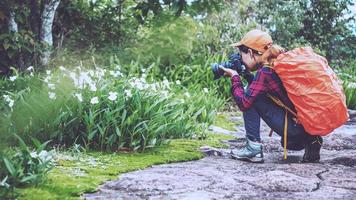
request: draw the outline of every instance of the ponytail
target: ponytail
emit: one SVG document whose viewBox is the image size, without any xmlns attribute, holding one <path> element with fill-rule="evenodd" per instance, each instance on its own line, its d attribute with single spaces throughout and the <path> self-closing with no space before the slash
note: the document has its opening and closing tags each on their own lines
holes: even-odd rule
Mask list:
<svg viewBox="0 0 356 200">
<path fill-rule="evenodd" d="M 268 48 L 261 56 L 259 60 L 259 64 L 263 65 L 264 66 L 268 66 L 273 67 L 273 63 L 279 55 L 285 52 L 286 52 L 286 50 L 280 46 L 276 44 L 274 44 Z"/>
</svg>

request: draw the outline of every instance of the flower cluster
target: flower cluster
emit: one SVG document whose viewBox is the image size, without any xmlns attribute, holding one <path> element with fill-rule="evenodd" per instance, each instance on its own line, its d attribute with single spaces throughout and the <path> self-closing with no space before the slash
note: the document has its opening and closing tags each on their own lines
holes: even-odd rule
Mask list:
<svg viewBox="0 0 356 200">
<path fill-rule="evenodd" d="M 3 95 L 4 99 L 8 104 L 8 105 L 11 109 L 14 105 L 14 100 L 8 95 Z"/>
<path fill-rule="evenodd" d="M 114 102 L 118 99 L 120 92 L 115 89 L 116 80 L 118 80 L 124 88 L 122 88 L 122 94 L 126 100 L 130 99 L 137 92 L 150 96 L 157 95 L 168 99 L 172 89 L 172 83 L 168 81 L 165 76 L 162 81 L 150 83 L 146 80 L 148 71 L 151 67 L 141 69 L 142 75 L 139 77 L 125 77 L 123 73 L 120 70 L 120 66 L 116 65 L 113 70 L 108 70 L 97 67 L 94 69 L 85 69 L 79 66 L 72 69 L 68 69 L 62 66 L 58 67 L 60 73 L 50 70 L 46 70 L 42 80 L 48 89 L 48 98 L 51 100 L 55 100 L 60 96 L 57 89 L 59 82 L 65 80 L 70 80 L 75 88 L 71 95 L 80 102 L 85 102 L 86 100 L 93 105 L 98 104 L 101 100 L 106 98 L 108 100 Z M 11 108 L 14 104 L 14 100 L 11 99 L 9 95 L 4 95 L 5 100 Z M 33 75 L 34 69 L 32 66 L 26 69 Z M 180 80 L 176 80 L 174 85 L 178 86 L 181 85 Z M 10 81 L 15 81 L 18 76 L 10 77 Z M 187 91 L 184 96 L 189 97 L 191 96 Z M 204 92 L 208 92 L 208 88 L 204 88 Z"/>
<path fill-rule="evenodd" d="M 40 153 L 35 152 L 37 151 L 32 151 L 30 154 L 31 157 L 33 158 L 37 158 L 39 159 L 41 163 L 52 162 L 53 160 L 53 153 L 45 150 L 41 150 L 43 151 L 40 151 Z"/>
</svg>

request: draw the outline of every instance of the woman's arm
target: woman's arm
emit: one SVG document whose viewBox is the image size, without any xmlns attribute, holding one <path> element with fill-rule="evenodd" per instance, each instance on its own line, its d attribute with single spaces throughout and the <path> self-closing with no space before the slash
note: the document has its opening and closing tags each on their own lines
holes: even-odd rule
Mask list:
<svg viewBox="0 0 356 200">
<path fill-rule="evenodd" d="M 259 95 L 267 91 L 267 88 L 265 83 L 266 77 L 270 75 L 270 73 L 269 73 L 264 70 L 259 70 L 254 77 L 246 91 L 244 91 L 243 84 L 239 76 L 237 75 L 233 75 L 231 79 L 232 81 L 232 88 L 231 90 L 235 100 L 238 106 L 241 111 L 245 111 L 249 109 L 258 96 Z"/>
</svg>

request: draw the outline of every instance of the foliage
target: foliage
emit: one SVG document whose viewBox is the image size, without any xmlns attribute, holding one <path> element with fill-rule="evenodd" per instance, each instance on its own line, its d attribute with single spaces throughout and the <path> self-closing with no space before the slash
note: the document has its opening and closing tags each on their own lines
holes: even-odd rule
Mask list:
<svg viewBox="0 0 356 200">
<path fill-rule="evenodd" d="M 144 63 L 148 63 L 148 61 L 155 61 L 159 57 L 162 64 L 165 65 L 177 64 L 181 63 L 190 56 L 193 48 L 193 43 L 197 36 L 197 25 L 192 19 L 187 17 L 176 19 L 171 19 L 168 17 L 163 17 L 161 21 L 157 22 L 156 24 L 151 27 L 143 27 L 138 30 L 138 38 L 134 47 L 135 48 L 128 49 L 133 55 Z"/>
<path fill-rule="evenodd" d="M 48 142 L 41 144 L 36 138 L 32 138 L 33 143 L 36 147 L 35 150 L 31 150 L 19 136 L 16 136 L 19 141 L 20 145 L 18 149 L 11 150 L 10 152 L 4 153 L 0 157 L 0 180 L 1 178 L 0 187 L 0 193 L 2 196 L 6 195 L 16 187 L 21 187 L 27 185 L 35 184 L 35 185 L 43 182 L 45 178 L 47 173 L 52 169 L 53 165 L 53 160 L 51 152 L 44 150 Z"/>
<path fill-rule="evenodd" d="M 344 90 L 346 97 L 346 103 L 349 109 L 356 109 L 356 68 L 349 68 L 341 67 L 337 69 L 336 68 L 337 75 L 343 80 L 343 84 Z"/>
<path fill-rule="evenodd" d="M 344 90 L 346 97 L 346 103 L 348 107 L 348 108 L 352 109 L 356 109 L 356 82 L 350 82 L 352 83 L 345 82 L 344 85 Z"/>
<path fill-rule="evenodd" d="M 112 150 L 124 147 L 134 150 L 152 147 L 172 138 L 191 137 L 205 137 L 204 131 L 213 120 L 215 111 L 222 105 L 223 101 L 216 98 L 214 89 L 203 89 L 199 86 L 187 88 L 177 84 L 173 84 L 166 80 L 157 83 L 152 79 L 151 83 L 147 82 L 144 74 L 140 77 L 123 77 L 119 69 L 109 70 L 98 68 L 86 71 L 79 68 L 72 72 L 63 68 L 57 73 L 48 71 L 43 80 L 44 86 L 37 88 L 27 88 L 28 92 L 12 93 L 6 92 L 14 96 L 6 97 L 16 101 L 10 105 L 9 100 L 3 104 L 11 108 L 2 119 L 3 126 L 2 134 L 13 132 L 25 137 L 32 136 L 42 141 L 51 140 L 55 143 L 70 145 L 76 142 L 90 148 L 105 150 Z"/>
<path fill-rule="evenodd" d="M 343 51 L 345 53 L 338 55 L 343 58 L 356 57 L 356 53 L 353 49 L 354 44 L 345 42 L 348 41 L 355 43 L 356 37 L 349 28 L 348 24 L 355 23 L 354 14 L 349 15 L 348 8 L 353 2 L 352 0 L 325 0 L 323 1 L 313 1 L 310 3 L 306 1 L 302 1 L 301 4 L 302 9 L 305 10 L 304 17 L 302 20 L 303 28 L 299 31 L 298 35 L 303 37 L 313 45 L 318 47 L 324 50 L 328 59 L 335 59 L 338 54 L 333 52 Z"/>
<path fill-rule="evenodd" d="M 296 1 L 266 0 L 262 1 L 249 0 L 245 1 L 180 1 L 166 0 L 162 1 L 104 0 L 89 1 L 83 0 L 62 0 L 57 12 L 53 28 L 55 46 L 58 50 L 51 65 L 57 67 L 46 72 L 37 70 L 35 57 L 44 49 L 38 39 L 39 15 L 40 9 L 34 9 L 41 0 L 21 1 L 0 1 L 0 71 L 13 76 L 0 79 L 0 148 L 8 149 L 7 144 L 23 146 L 19 149 L 9 150 L 10 154 L 1 155 L 0 172 L 2 186 L 15 187 L 40 183 L 51 166 L 50 162 L 45 166 L 39 156 L 44 149 L 40 142 L 51 141 L 51 145 L 63 145 L 67 147 L 83 147 L 87 150 L 98 150 L 114 152 L 125 150 L 130 151 L 147 150 L 141 154 L 111 154 L 91 152 L 87 158 L 85 153 L 79 155 L 89 159 L 74 172 L 71 168 L 78 163 L 72 160 L 58 159 L 59 166 L 50 174 L 50 182 L 46 182 L 43 187 L 20 190 L 28 198 L 55 194 L 59 198 L 77 197 L 82 191 L 91 191 L 104 180 L 112 178 L 117 174 L 155 164 L 200 158 L 201 154 L 195 151 L 197 147 L 210 141 L 175 140 L 174 138 L 207 138 L 207 126 L 214 122 L 216 112 L 231 95 L 228 79 L 213 80 L 210 64 L 225 60 L 228 52 L 235 51 L 228 46 L 241 38 L 244 33 L 253 28 L 261 28 L 270 32 L 275 42 L 289 48 L 310 44 L 319 52 L 327 56 L 343 81 L 348 107 L 356 110 L 355 77 L 355 34 L 349 26 L 353 16 L 347 14 L 351 0 L 323 1 L 304 0 Z M 9 11 L 15 11 L 15 19 L 19 27 L 19 32 L 9 32 L 7 25 Z M 11 136 L 16 133 L 28 143 L 33 140 L 37 149 L 35 153 Z M 216 122 L 220 124 L 226 121 L 226 116 L 218 115 Z M 93 167 L 92 158 L 106 168 Z M 227 128 L 232 130 L 235 124 L 227 123 Z M 117 163 L 124 163 L 122 167 L 117 167 Z M 63 170 L 68 173 L 63 177 Z"/>
<path fill-rule="evenodd" d="M 351 59 L 356 57 L 355 51 L 353 47 L 356 40 L 355 34 L 350 26 L 355 22 L 354 13 L 351 13 L 350 6 L 354 3 L 350 0 L 327 0 L 319 1 L 307 0 L 293 1 L 271 0 L 259 1 L 256 7 L 257 19 L 260 23 L 268 28 L 271 32 L 273 37 L 278 44 L 291 48 L 302 45 L 310 45 L 321 50 L 328 60 L 336 62 L 343 59 Z M 270 13 L 278 13 L 278 15 L 270 15 Z"/>
</svg>

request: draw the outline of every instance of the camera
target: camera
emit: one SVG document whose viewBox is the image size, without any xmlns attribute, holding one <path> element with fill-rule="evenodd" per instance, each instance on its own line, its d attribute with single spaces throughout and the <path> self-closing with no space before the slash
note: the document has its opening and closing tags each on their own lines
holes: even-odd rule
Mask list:
<svg viewBox="0 0 356 200">
<path fill-rule="evenodd" d="M 229 60 L 221 63 L 213 63 L 211 66 L 212 70 L 214 74 L 214 79 L 218 79 L 224 75 L 224 70 L 223 70 L 218 66 L 224 66 L 222 67 L 229 68 L 235 70 L 238 74 L 243 75 L 247 72 L 246 68 L 242 61 L 241 55 L 237 53 L 234 53 L 229 55 Z"/>
</svg>

